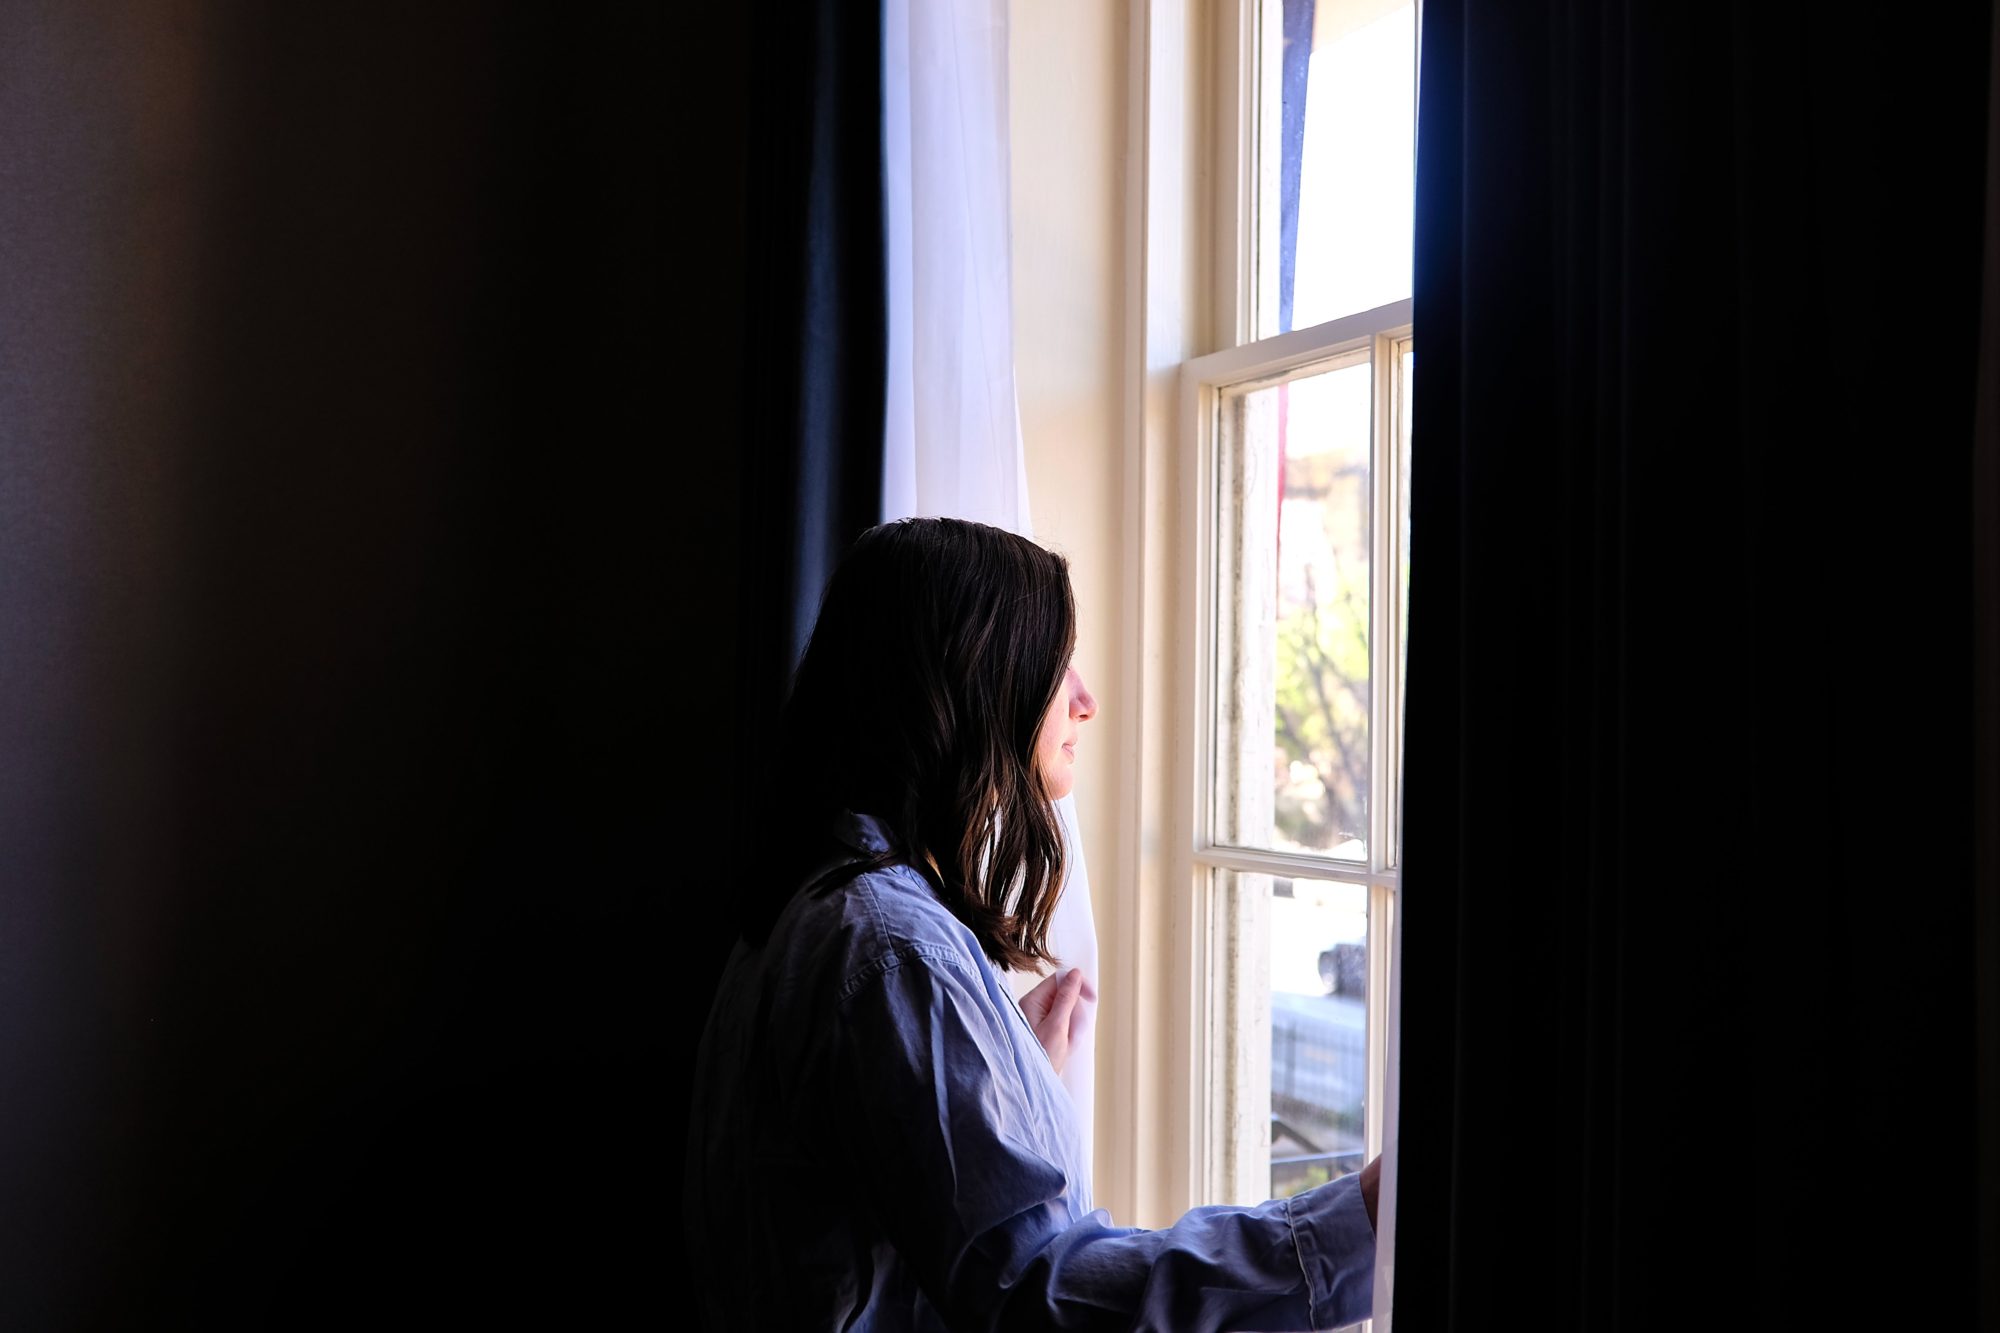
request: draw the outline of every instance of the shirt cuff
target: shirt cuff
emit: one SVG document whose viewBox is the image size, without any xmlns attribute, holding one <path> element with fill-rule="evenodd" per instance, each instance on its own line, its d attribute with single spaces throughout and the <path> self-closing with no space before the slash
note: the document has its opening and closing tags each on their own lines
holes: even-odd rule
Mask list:
<svg viewBox="0 0 2000 1333">
<path fill-rule="evenodd" d="M 1375 1233 L 1361 1195 L 1358 1174 L 1351 1174 L 1288 1198 L 1285 1211 L 1306 1283 L 1309 1311 L 1315 1329 L 1341 1328 L 1369 1318 L 1372 1312 L 1375 1247 Z"/>
</svg>

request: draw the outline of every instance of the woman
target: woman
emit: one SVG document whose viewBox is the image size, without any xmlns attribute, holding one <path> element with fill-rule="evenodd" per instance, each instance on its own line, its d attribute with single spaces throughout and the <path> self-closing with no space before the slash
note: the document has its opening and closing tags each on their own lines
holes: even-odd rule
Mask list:
<svg viewBox="0 0 2000 1333">
<path fill-rule="evenodd" d="M 1081 974 L 1053 973 L 1018 1007 L 998 970 L 1054 965 L 1044 937 L 1063 878 L 1064 843 L 1051 802 L 1071 790 L 1077 731 L 1097 707 L 1071 663 L 1076 621 L 1065 561 L 1029 541 L 986 525 L 930 518 L 883 525 L 863 534 L 833 577 L 786 708 L 772 790 L 783 818 L 774 833 L 703 1038 L 690 1129 L 685 1223 L 706 1326 L 715 1329 L 1237 1329 L 1331 1327 L 1368 1316 L 1373 1266 L 1373 1172 L 1255 1208 L 1198 1208 L 1164 1231 L 1120 1229 L 1092 1209 L 1074 1122 L 1057 1071 Z"/>
</svg>

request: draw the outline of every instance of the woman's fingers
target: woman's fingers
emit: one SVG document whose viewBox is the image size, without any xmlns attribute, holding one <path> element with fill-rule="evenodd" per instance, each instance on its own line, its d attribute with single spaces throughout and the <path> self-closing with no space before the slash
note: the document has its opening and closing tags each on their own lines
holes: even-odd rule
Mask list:
<svg viewBox="0 0 2000 1333">
<path fill-rule="evenodd" d="M 1060 980 L 1058 975 L 1053 974 L 1044 978 L 1028 991 L 1019 997 L 1019 1003 L 1031 1026 L 1039 1036 Z"/>
<path fill-rule="evenodd" d="M 1058 1072 L 1064 1067 L 1073 1037 L 1082 1022 L 1079 1001 L 1096 999 L 1095 987 L 1080 969 L 1073 968 L 1044 978 L 1020 998 L 1020 1005 L 1038 1039 Z"/>
<path fill-rule="evenodd" d="M 1070 1026 L 1070 1020 L 1079 998 L 1084 978 L 1079 969 L 1072 969 L 1062 974 L 1047 1017 L 1047 1027 L 1053 1033 L 1059 1034 L 1067 1042 Z"/>
<path fill-rule="evenodd" d="M 1087 994 L 1094 997 L 1094 989 L 1079 969 L 1072 969 L 1063 976 L 1048 1018 L 1049 1034 L 1042 1039 L 1045 1049 L 1049 1049 L 1054 1066 L 1059 1074 L 1066 1064 L 1073 1037 L 1080 1019 L 1080 1000 Z"/>
</svg>

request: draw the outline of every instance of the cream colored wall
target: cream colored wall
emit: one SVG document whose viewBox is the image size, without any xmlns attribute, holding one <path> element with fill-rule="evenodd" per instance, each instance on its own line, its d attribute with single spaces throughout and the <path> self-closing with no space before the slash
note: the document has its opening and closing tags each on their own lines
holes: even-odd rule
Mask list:
<svg viewBox="0 0 2000 1333">
<path fill-rule="evenodd" d="M 1117 697 L 1121 589 L 1125 574 L 1117 547 L 1122 501 L 1121 460 L 1125 202 L 1124 179 L 1128 36 L 1126 6 L 1113 0 L 1013 0 L 1010 18 L 1010 90 L 1012 265 L 1016 375 L 1035 535 L 1070 559 L 1079 615 L 1078 667 L 1100 700 L 1100 714 L 1085 730 L 1078 757 L 1077 809 L 1087 852 L 1100 933 L 1109 928 L 1106 898 L 1131 870 L 1122 864 L 1115 826 L 1120 777 L 1112 758 L 1127 751 L 1131 732 Z M 1105 1082 L 1114 1075 L 1114 1054 L 1098 1048 L 1098 1160 L 1106 1158 Z M 1120 1004 L 1114 975 L 1103 1003 Z"/>
</svg>

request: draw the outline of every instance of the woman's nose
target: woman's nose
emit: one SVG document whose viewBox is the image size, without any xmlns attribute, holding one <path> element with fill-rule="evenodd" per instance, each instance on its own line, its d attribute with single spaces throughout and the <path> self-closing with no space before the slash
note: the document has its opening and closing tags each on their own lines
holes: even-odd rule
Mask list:
<svg viewBox="0 0 2000 1333">
<path fill-rule="evenodd" d="M 1070 672 L 1071 678 L 1071 698 L 1070 715 L 1079 722 L 1090 719 L 1097 710 L 1097 702 L 1080 675 L 1073 667 Z"/>
</svg>

